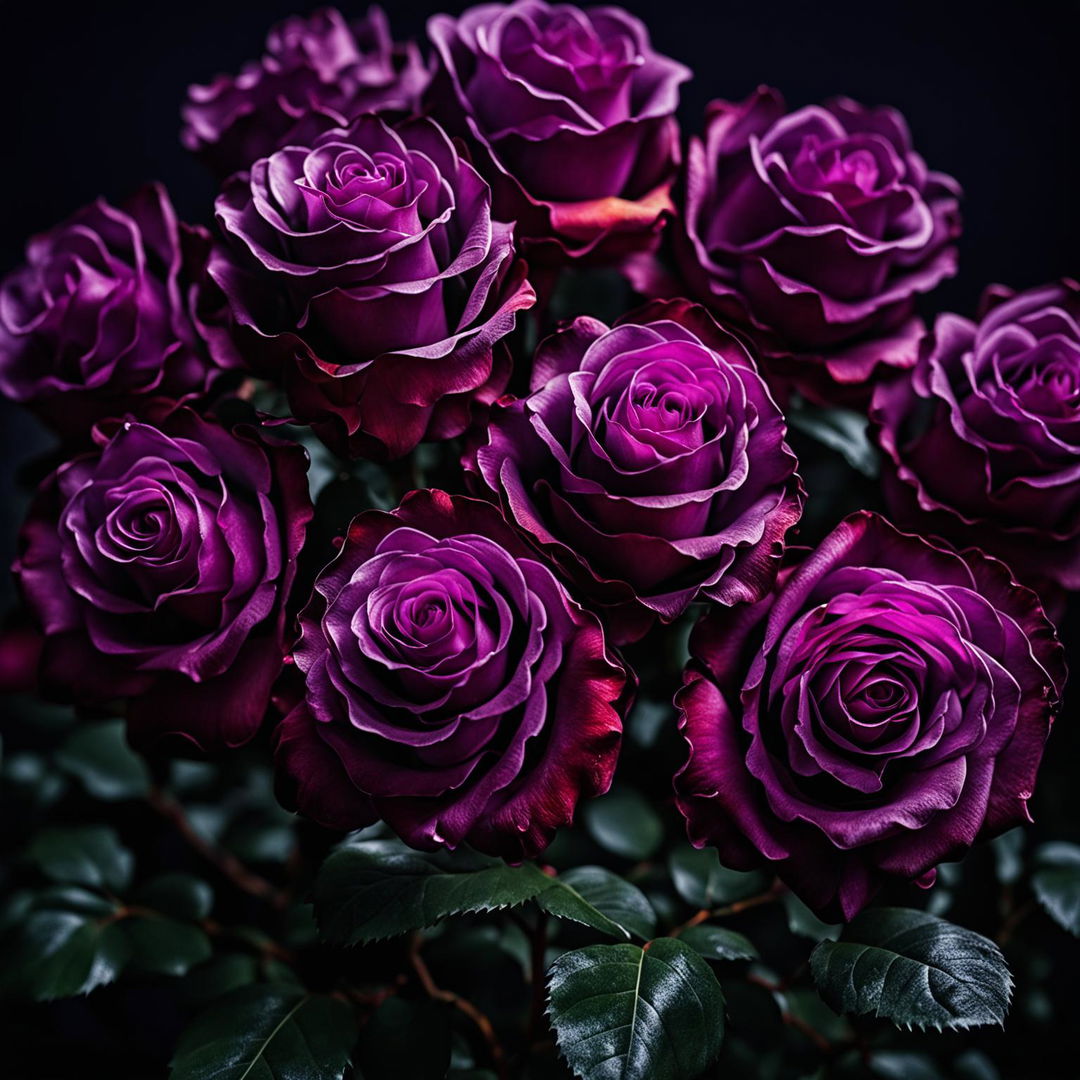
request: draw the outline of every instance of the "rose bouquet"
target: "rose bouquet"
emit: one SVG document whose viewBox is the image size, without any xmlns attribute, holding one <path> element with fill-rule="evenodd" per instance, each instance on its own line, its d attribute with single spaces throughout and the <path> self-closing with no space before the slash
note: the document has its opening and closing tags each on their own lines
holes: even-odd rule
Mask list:
<svg viewBox="0 0 1080 1080">
<path fill-rule="evenodd" d="M 1015 979 L 1005 952 L 1040 905 L 1065 930 L 1080 933 L 1080 846 L 1025 838 L 1067 676 L 1059 625 L 1080 582 L 1080 286 L 1068 279 L 1017 292 L 991 284 L 975 320 L 932 308 L 934 287 L 957 272 L 961 187 L 923 160 L 900 113 L 843 99 L 793 109 L 770 87 L 712 106 L 687 138 L 675 118 L 687 68 L 653 48 L 645 25 L 625 11 L 516 0 L 430 18 L 427 43 L 396 42 L 383 11 L 290 18 L 270 31 L 263 57 L 188 92 L 181 137 L 220 183 L 210 225 L 183 224 L 160 184 L 86 207 L 27 244 L 25 261 L 0 281 L 0 390 L 55 432 L 55 448 L 23 471 L 33 486 L 13 568 L 20 601 L 3 626 L 7 795 L 26 830 L 6 888 L 4 991 L 15 1001 L 169 989 L 171 1080 L 581 1076 L 590 1080 L 691 1080 L 698 1076 L 995 1076 L 981 1043 L 896 1050 L 888 1026 L 965 1030 L 1005 1022 Z"/>
</svg>

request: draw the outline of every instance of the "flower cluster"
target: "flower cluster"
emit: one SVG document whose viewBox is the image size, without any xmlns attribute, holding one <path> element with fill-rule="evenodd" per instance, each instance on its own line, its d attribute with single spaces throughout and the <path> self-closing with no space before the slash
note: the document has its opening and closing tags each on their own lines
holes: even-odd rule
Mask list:
<svg viewBox="0 0 1080 1080">
<path fill-rule="evenodd" d="M 331 9 L 275 27 L 261 59 L 188 92 L 182 138 L 219 180 L 214 229 L 179 223 L 164 188 L 149 185 L 118 206 L 100 200 L 29 243 L 25 262 L 0 282 L 0 391 L 30 408 L 61 436 L 63 459 L 40 486 L 23 527 L 15 574 L 40 640 L 39 691 L 88 709 L 121 704 L 136 745 L 209 754 L 272 731 L 281 800 L 328 829 L 348 831 L 380 820 L 417 849 L 469 847 L 516 862 L 539 855 L 585 800 L 609 790 L 638 681 L 653 701 L 677 691 L 653 657 L 677 655 L 695 619 L 667 732 L 683 758 L 672 784 L 689 838 L 740 870 L 765 865 L 821 915 L 850 919 L 888 882 L 932 883 L 935 866 L 1023 820 L 1065 678 L 1061 647 L 1046 613 L 1080 585 L 1080 286 L 1067 280 L 1016 293 L 992 286 L 977 322 L 946 312 L 927 328 L 916 302 L 957 269 L 960 186 L 922 161 L 903 116 L 843 99 L 790 110 L 775 89 L 713 104 L 686 148 L 675 116 L 687 68 L 655 50 L 642 23 L 622 10 L 516 0 L 431 18 L 428 47 L 395 41 L 380 9 L 352 22 Z M 880 447 L 884 502 L 814 532 L 829 499 L 796 458 L 787 420 L 807 402 L 858 408 Z M 609 325 L 586 310 L 560 323 L 551 312 L 576 305 L 568 281 L 614 268 L 642 295 Z M 369 491 L 332 524 L 305 449 L 323 444 L 337 478 Z"/>
</svg>

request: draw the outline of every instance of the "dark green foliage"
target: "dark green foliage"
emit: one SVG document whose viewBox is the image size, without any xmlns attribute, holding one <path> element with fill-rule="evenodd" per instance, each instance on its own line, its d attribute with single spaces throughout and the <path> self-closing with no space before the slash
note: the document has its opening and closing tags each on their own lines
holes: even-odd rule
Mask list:
<svg viewBox="0 0 1080 1080">
<path fill-rule="evenodd" d="M 647 859 L 653 855 L 663 839 L 663 825 L 653 806 L 637 790 L 627 788 L 615 790 L 586 804 L 583 811 L 584 822 L 590 836 L 604 849 L 614 854 L 630 860 Z"/>
<path fill-rule="evenodd" d="M 549 976 L 549 1010 L 560 1050 L 576 1075 L 586 1080 L 694 1080 L 718 1054 L 724 1031 L 724 999 L 720 986 L 708 965 L 691 948 L 675 939 L 661 938 L 642 948 L 631 945 L 598 945 L 566 953 L 553 964 Z"/>
<path fill-rule="evenodd" d="M 740 901 L 761 892 L 770 885 L 768 877 L 760 872 L 743 872 L 731 870 L 722 865 L 714 848 L 697 849 L 684 845 L 673 851 L 669 858 L 669 869 L 675 890 L 689 904 L 704 909 Z"/>
<path fill-rule="evenodd" d="M 358 1063 L 365 1080 L 436 1080 L 446 1075 L 451 1059 L 451 1023 L 448 1006 L 425 1000 L 415 1002 L 391 997 L 378 1006 L 365 1027 L 359 1053 Z"/>
<path fill-rule="evenodd" d="M 648 901 L 639 889 L 602 867 L 585 866 L 571 869 L 559 875 L 551 886 L 536 896 L 536 903 L 548 913 L 583 924 L 610 936 L 625 937 L 631 934 L 644 939 L 650 938 L 655 929 L 656 915 Z"/>
<path fill-rule="evenodd" d="M 110 801 L 139 798 L 146 795 L 150 786 L 149 774 L 145 764 L 127 745 L 123 720 L 117 719 L 75 727 L 70 733 L 56 755 L 57 764 L 81 782 L 89 793 L 99 799 Z"/>
<path fill-rule="evenodd" d="M 323 935 L 331 942 L 346 944 L 372 941 L 431 926 L 449 915 L 492 910 L 524 903 L 549 887 L 551 881 L 531 863 L 512 868 L 500 860 L 466 851 L 433 854 L 414 851 L 397 840 L 359 840 L 345 843 L 329 857 L 319 873 L 315 893 L 316 912 Z"/>
<path fill-rule="evenodd" d="M 1052 842 L 1041 846 L 1035 853 L 1036 870 L 1032 877 L 1032 887 L 1040 903 L 1057 923 L 1074 935 L 1080 935 L 1080 846 L 1059 842 Z"/>
<path fill-rule="evenodd" d="M 744 960 L 758 958 L 757 950 L 749 938 L 739 932 L 718 926 L 699 925 L 687 928 L 680 936 L 679 940 L 706 958 L 712 960 Z"/>
<path fill-rule="evenodd" d="M 196 1019 L 180 1040 L 173 1061 L 169 1080 L 339 1080 L 352 1051 L 356 1031 L 348 1005 L 334 998 L 306 992 L 302 988 L 286 985 L 262 985 L 239 988 L 221 999 Z"/>
<path fill-rule="evenodd" d="M 901 908 L 871 908 L 858 915 L 844 930 L 838 942 L 824 941 L 815 948 L 811 960 L 814 979 L 825 1000 L 840 1012 L 871 1013 L 902 1025 L 924 1028 L 964 1028 L 1004 1022 L 1012 991 L 1012 977 L 998 947 L 986 938 L 921 911 Z"/>
</svg>

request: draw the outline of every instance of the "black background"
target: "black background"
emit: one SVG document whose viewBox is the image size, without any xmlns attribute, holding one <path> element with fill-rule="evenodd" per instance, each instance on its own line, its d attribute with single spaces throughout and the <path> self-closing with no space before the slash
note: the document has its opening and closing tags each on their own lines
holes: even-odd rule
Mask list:
<svg viewBox="0 0 1080 1080">
<path fill-rule="evenodd" d="M 708 5 L 700 0 L 629 0 L 623 4 L 648 22 L 656 48 L 687 63 L 696 76 L 684 89 L 681 116 L 687 134 L 698 129 L 706 102 L 715 97 L 741 98 L 762 82 L 780 87 L 793 107 L 843 93 L 868 104 L 892 103 L 907 115 L 917 147 L 932 168 L 953 174 L 966 189 L 960 275 L 929 297 L 930 310 L 950 309 L 971 314 L 985 284 L 998 280 L 1019 289 L 1080 270 L 1079 172 L 1076 133 L 1080 101 L 1077 56 L 1079 0 L 1032 0 L 1026 3 L 908 2 L 801 3 L 796 0 L 739 0 Z M 120 200 L 146 179 L 165 181 L 183 218 L 210 221 L 215 187 L 208 175 L 179 145 L 179 109 L 189 82 L 204 82 L 259 55 L 269 25 L 290 14 L 323 6 L 301 0 L 191 0 L 179 5 L 113 0 L 103 4 L 0 0 L 0 101 L 4 103 L 0 179 L 0 274 L 20 261 L 27 235 L 49 227 L 98 195 Z M 0 564 L 10 563 L 21 504 L 11 484 L 16 461 L 44 438 L 29 416 L 0 401 Z M 420 36 L 430 13 L 466 7 L 432 0 L 394 0 L 385 5 L 396 37 Z M 11 596 L 10 583 L 3 577 L 0 602 Z"/>
<path fill-rule="evenodd" d="M 1078 270 L 1077 46 L 1080 6 L 1075 0 L 1033 0 L 1024 4 L 932 3 L 802 3 L 780 0 L 704 3 L 687 0 L 629 0 L 623 5 L 647 20 L 656 48 L 689 64 L 696 78 L 684 88 L 682 118 L 687 133 L 698 128 L 705 103 L 713 97 L 741 98 L 763 81 L 779 87 L 793 106 L 844 93 L 867 104 L 890 103 L 903 110 L 929 167 L 952 173 L 966 188 L 960 276 L 935 294 L 941 306 L 971 310 L 985 282 L 999 280 L 1020 288 Z M 165 180 L 183 217 L 208 219 L 215 188 L 178 142 L 179 110 L 188 82 L 203 81 L 259 55 L 268 26 L 290 13 L 321 6 L 301 0 L 224 0 L 161 4 L 130 0 L 57 6 L 40 0 L 3 1 L 0 25 L 5 43 L 0 78 L 4 106 L 0 268 L 18 262 L 27 234 L 49 226 L 98 194 L 120 199 L 146 178 Z M 429 0 L 399 0 L 385 4 L 396 37 L 421 36 L 428 14 L 466 6 Z"/>
</svg>

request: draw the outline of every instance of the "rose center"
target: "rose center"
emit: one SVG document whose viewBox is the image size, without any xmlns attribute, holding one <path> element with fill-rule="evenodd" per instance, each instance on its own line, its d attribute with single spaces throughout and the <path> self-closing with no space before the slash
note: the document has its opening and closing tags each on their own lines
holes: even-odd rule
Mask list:
<svg viewBox="0 0 1080 1080">
<path fill-rule="evenodd" d="M 696 418 L 694 405 L 685 393 L 675 389 L 659 387 L 648 382 L 643 382 L 634 387 L 631 400 L 636 407 L 643 426 L 654 430 L 667 431 L 680 428 Z"/>
<path fill-rule="evenodd" d="M 453 629 L 454 622 L 453 605 L 443 591 L 433 588 L 426 588 L 419 592 L 403 595 L 399 600 L 394 616 L 394 622 L 403 637 L 419 644 L 429 644 L 442 638 Z"/>
<path fill-rule="evenodd" d="M 400 159 L 392 158 L 387 155 L 377 155 L 374 159 L 358 151 L 349 151 L 338 156 L 328 170 L 322 185 L 323 193 L 339 206 L 347 205 L 366 196 L 388 201 L 388 196 L 405 188 L 407 179 L 404 166 Z"/>
<path fill-rule="evenodd" d="M 1047 415 L 1067 415 L 1080 410 L 1080 351 L 1068 348 L 1063 344 L 1053 343 L 1046 350 L 1047 354 L 1035 365 L 1020 392 L 1025 402 Z"/>
<path fill-rule="evenodd" d="M 797 181 L 807 189 L 830 193 L 842 203 L 854 199 L 858 201 L 875 193 L 882 180 L 881 166 L 874 152 L 865 145 L 852 144 L 846 141 L 830 142 L 823 145 L 817 136 L 808 134 L 802 142 L 792 170 Z"/>
<path fill-rule="evenodd" d="M 608 42 L 601 40 L 594 30 L 581 24 L 578 20 L 566 15 L 556 15 L 541 32 L 536 43 L 536 48 L 576 69 L 594 69 L 598 80 L 634 58 L 631 43 L 622 37 Z"/>
<path fill-rule="evenodd" d="M 99 547 L 103 554 L 118 562 L 152 562 L 158 564 L 169 562 L 175 555 L 182 541 L 183 528 L 170 497 L 160 487 L 144 490 L 111 493 L 109 501 L 113 504 L 106 514 L 103 533 Z"/>
<path fill-rule="evenodd" d="M 866 149 L 857 149 L 845 155 L 839 150 L 833 152 L 831 161 L 824 172 L 825 181 L 831 186 L 842 186 L 853 185 L 866 194 L 873 190 L 878 180 L 879 170 L 873 155 Z"/>
<path fill-rule="evenodd" d="M 992 399 L 1002 393 L 1002 385 L 1008 394 L 1016 399 L 1027 413 L 1049 419 L 1068 419 L 1080 412 L 1080 344 L 1055 336 L 1014 355 L 995 356 L 984 367 L 985 375 L 980 379 L 979 390 Z"/>
</svg>

